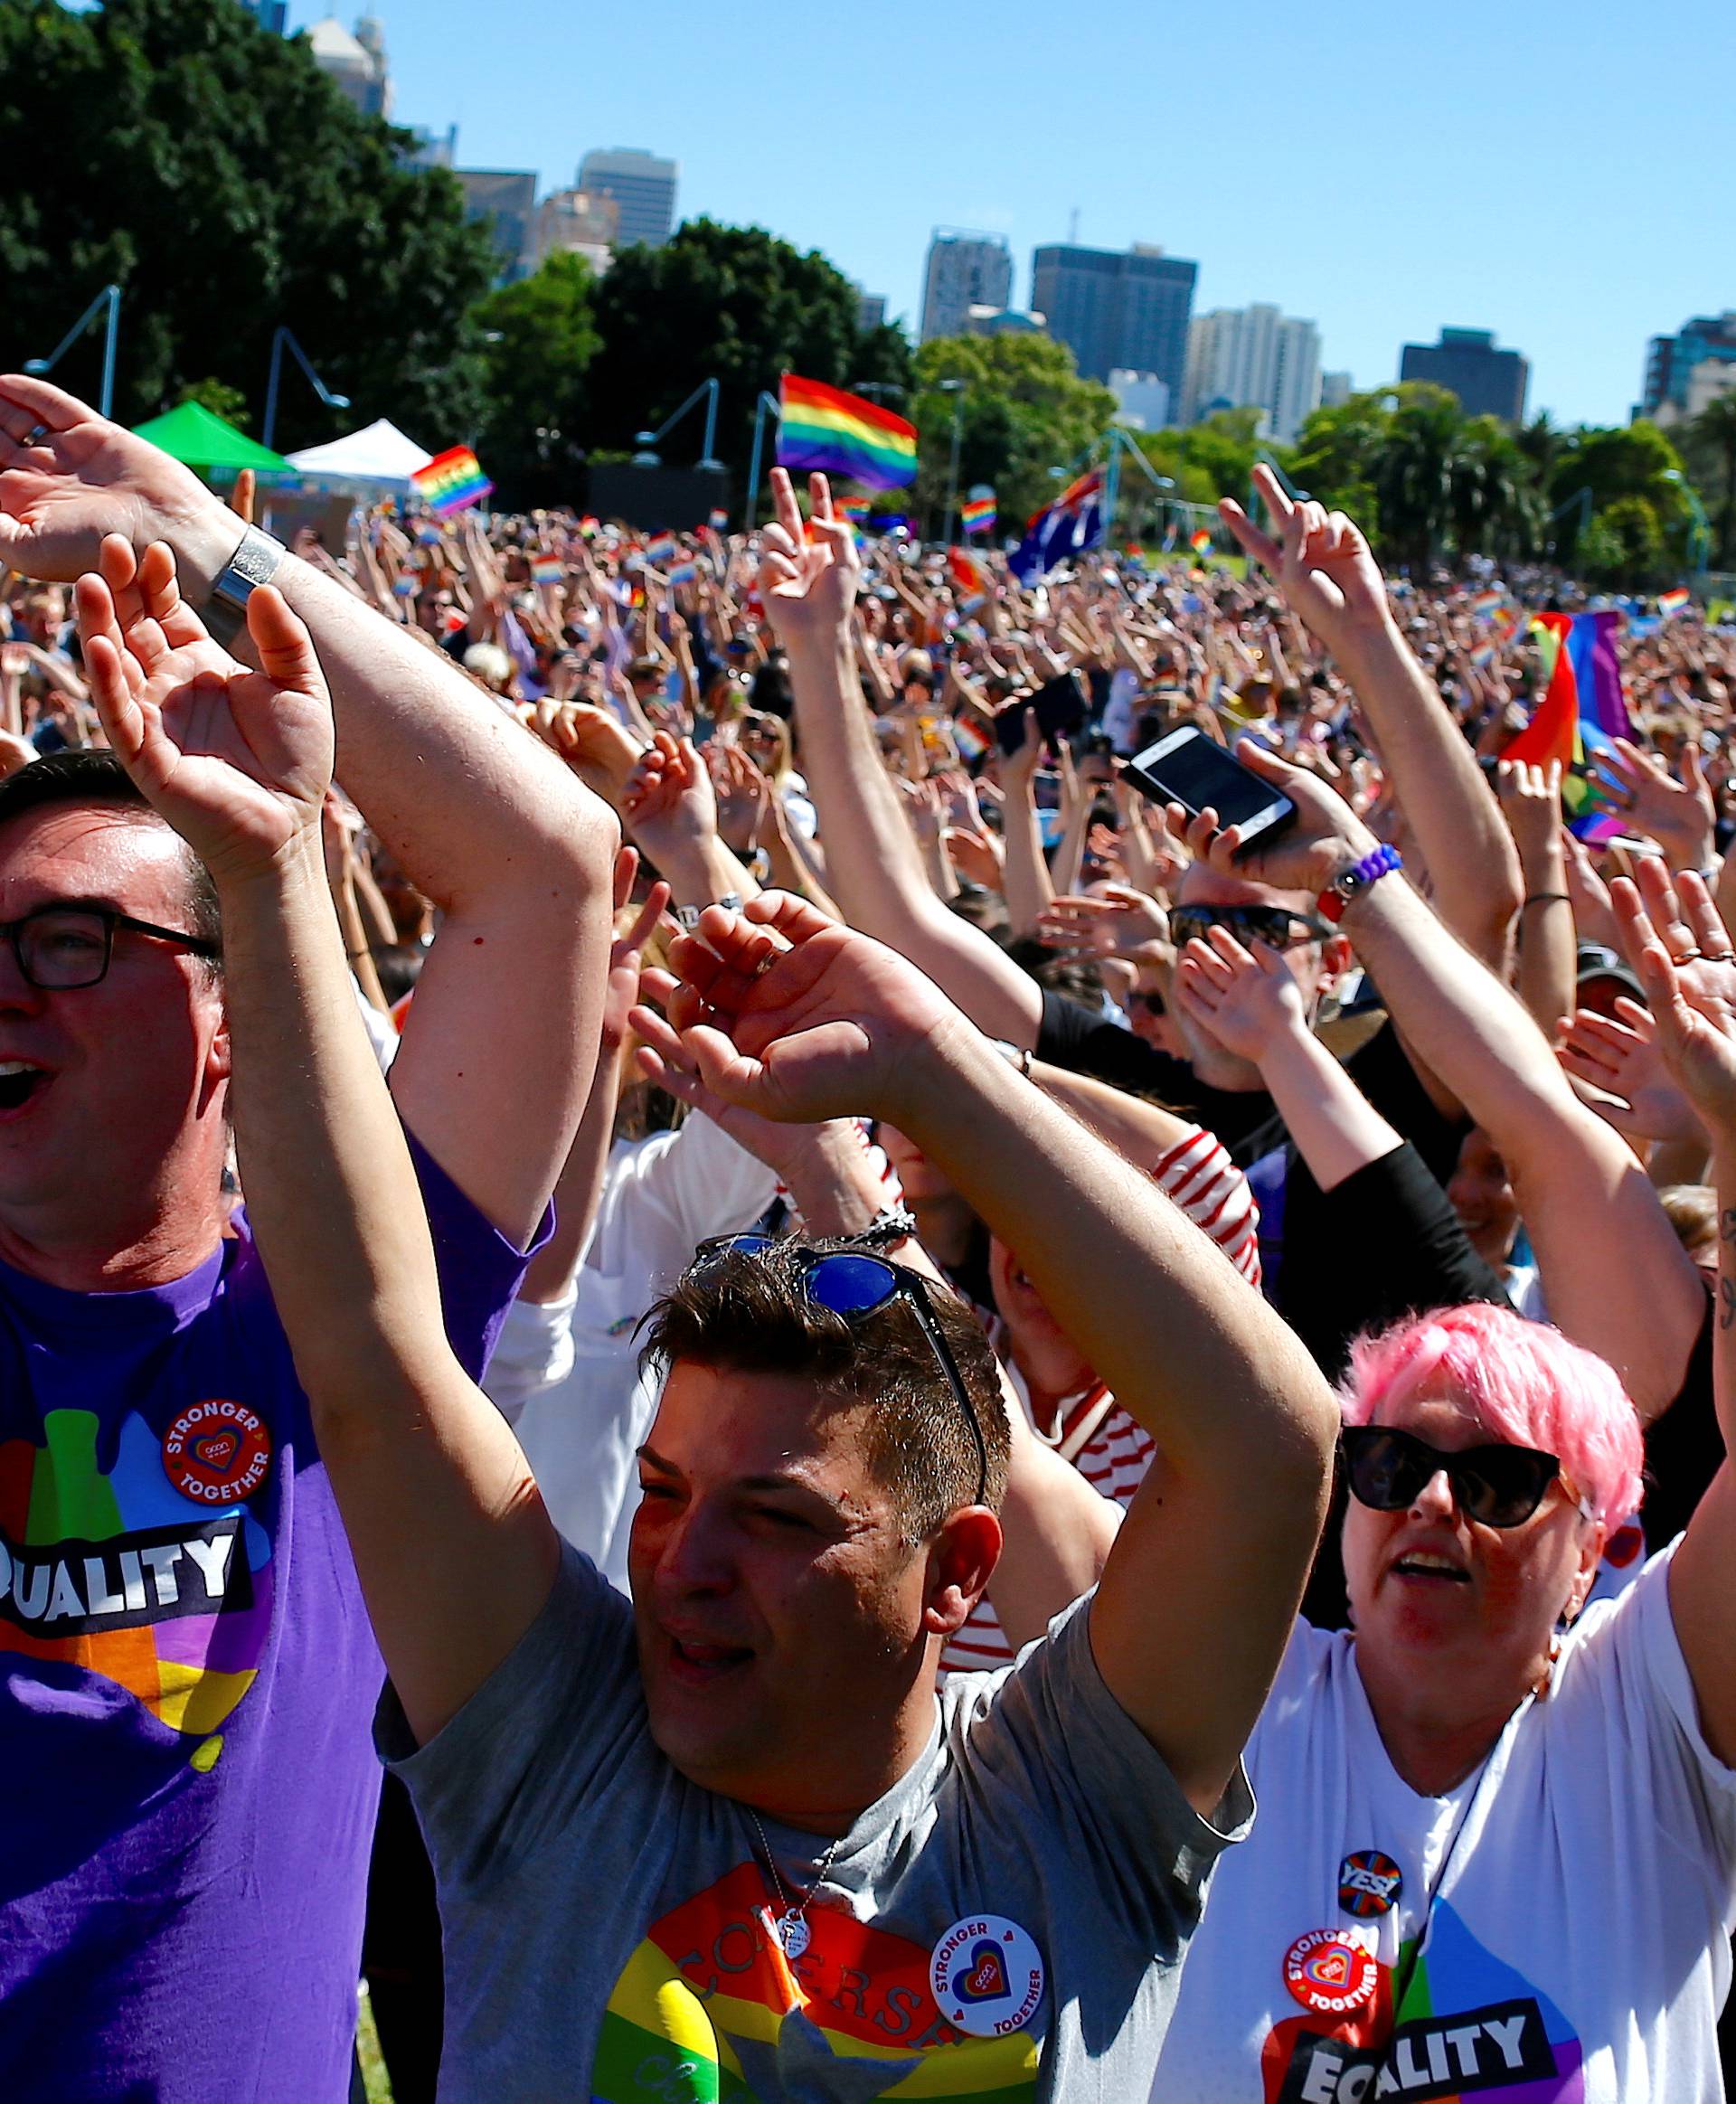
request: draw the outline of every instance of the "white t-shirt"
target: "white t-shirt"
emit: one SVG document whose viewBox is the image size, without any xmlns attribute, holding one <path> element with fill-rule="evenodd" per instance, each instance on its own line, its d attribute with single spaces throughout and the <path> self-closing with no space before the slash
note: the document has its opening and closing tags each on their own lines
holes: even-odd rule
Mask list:
<svg viewBox="0 0 1736 2104">
<path fill-rule="evenodd" d="M 748 1228 L 768 1209 L 778 1191 L 777 1175 L 700 1113 L 673 1131 L 614 1145 L 597 1214 L 568 1295 L 548 1305 L 515 1300 L 507 1315 L 483 1386 L 517 1433 L 556 1527 L 621 1590 L 627 1590 L 627 1540 L 637 1492 L 635 1457 L 655 1415 L 660 1383 L 639 1374 L 635 1328 L 651 1301 L 678 1278 L 702 1240 Z"/>
<path fill-rule="evenodd" d="M 1338 2104 L 1463 2098 L 1504 2104 L 1711 2104 L 1723 2097 L 1713 2026 L 1730 1982 L 1730 1935 L 1736 1913 L 1736 1777 L 1705 1746 L 1666 1591 L 1673 1547 L 1659 1553 L 1619 1599 L 1594 1603 L 1563 1643 L 1548 1698 L 1522 1704 L 1477 1777 L 1448 1797 L 1418 1797 L 1389 1762 L 1354 1661 L 1354 1637 L 1298 1624 L 1245 1757 L 1259 1807 L 1251 1839 L 1220 1865 L 1151 2095 L 1157 2104 Z M 1375 1998 L 1350 2016 L 1313 2014 L 1291 1995 L 1282 1968 L 1297 1939 L 1322 1929 L 1363 1943 L 1378 1963 Z M 1379 1851 L 1403 1878 L 1391 1911 L 1360 1917 L 1340 1901 L 1341 1865 L 1359 1851 Z"/>
</svg>

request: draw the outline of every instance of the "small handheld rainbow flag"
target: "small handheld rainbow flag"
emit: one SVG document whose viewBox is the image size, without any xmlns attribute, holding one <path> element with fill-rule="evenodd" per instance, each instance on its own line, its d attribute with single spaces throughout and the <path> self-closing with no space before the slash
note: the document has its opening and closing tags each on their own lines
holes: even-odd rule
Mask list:
<svg viewBox="0 0 1736 2104">
<path fill-rule="evenodd" d="M 462 446 L 450 448 L 411 475 L 411 482 L 435 515 L 444 518 L 480 502 L 491 495 L 495 486 L 485 476 L 473 449 Z"/>
<path fill-rule="evenodd" d="M 996 519 L 996 499 L 992 494 L 983 497 L 967 499 L 960 507 L 960 520 L 963 532 L 967 534 L 993 532 Z"/>
<path fill-rule="evenodd" d="M 697 563 L 690 560 L 683 563 L 672 567 L 665 574 L 665 581 L 672 586 L 679 586 L 697 581 Z"/>
<path fill-rule="evenodd" d="M 968 761 L 979 760 L 990 749 L 993 740 L 972 719 L 962 715 L 954 718 L 952 725 L 954 741 L 960 753 Z"/>
<path fill-rule="evenodd" d="M 815 470 L 852 479 L 873 490 L 910 484 L 916 472 L 917 440 L 914 426 L 860 396 L 791 373 L 782 375 L 777 457 L 779 466 L 796 470 Z"/>
<path fill-rule="evenodd" d="M 989 589 L 988 576 L 979 560 L 965 551 L 954 548 L 948 551 L 947 559 L 949 574 L 961 597 L 959 602 L 960 611 L 969 612 L 980 606 L 987 597 Z"/>
<path fill-rule="evenodd" d="M 847 521 L 854 526 L 860 526 L 866 518 L 872 499 L 862 495 L 835 496 L 833 500 L 833 507 L 835 514 Z"/>
<path fill-rule="evenodd" d="M 709 514 L 709 524 L 712 531 L 720 534 L 726 530 L 729 523 L 729 514 L 727 509 L 712 509 Z"/>
<path fill-rule="evenodd" d="M 563 580 L 564 567 L 559 556 L 550 553 L 539 553 L 532 559 L 531 569 L 533 582 L 540 586 L 558 586 Z"/>
<path fill-rule="evenodd" d="M 674 557 L 677 550 L 676 540 L 673 533 L 664 533 L 656 536 L 646 543 L 644 552 L 645 561 L 659 568 Z"/>
<path fill-rule="evenodd" d="M 1684 610 L 1690 604 L 1691 593 L 1686 588 L 1677 588 L 1670 591 L 1659 595 L 1656 602 L 1660 613 L 1667 618 Z"/>
<path fill-rule="evenodd" d="M 1474 595 L 1470 602 L 1470 609 L 1475 617 L 1492 621 L 1504 604 L 1505 595 L 1500 590 L 1489 590 Z"/>
<path fill-rule="evenodd" d="M 1212 545 L 1212 537 L 1209 531 L 1202 529 L 1191 534 L 1189 544 L 1195 553 L 1202 556 L 1209 552 Z"/>
</svg>

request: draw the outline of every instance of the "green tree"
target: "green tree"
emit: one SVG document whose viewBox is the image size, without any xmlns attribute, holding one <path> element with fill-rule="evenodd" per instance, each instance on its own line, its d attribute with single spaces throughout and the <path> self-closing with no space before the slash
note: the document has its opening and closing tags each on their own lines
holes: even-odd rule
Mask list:
<svg viewBox="0 0 1736 2104">
<path fill-rule="evenodd" d="M 1653 505 L 1644 497 L 1630 495 L 1618 497 L 1594 515 L 1579 540 L 1575 566 L 1589 583 L 1600 588 L 1642 590 L 1657 588 L 1672 572 L 1661 523 Z"/>
<path fill-rule="evenodd" d="M 587 373 L 601 343 L 593 321 L 593 275 L 582 256 L 557 250 L 531 277 L 487 294 L 473 312 L 479 337 L 486 405 L 477 431 L 478 450 L 505 505 L 520 509 L 574 503 L 580 494 L 589 409 Z"/>
<path fill-rule="evenodd" d="M 1712 566 L 1726 571 L 1736 568 L 1736 390 L 1720 394 L 1681 429 L 1682 452 L 1687 467 L 1714 523 L 1715 548 Z"/>
<path fill-rule="evenodd" d="M 1586 513 L 1604 513 L 1621 497 L 1643 499 L 1664 533 L 1677 534 L 1688 518 L 1680 479 L 1683 463 L 1668 438 L 1653 422 L 1641 419 L 1626 427 L 1583 427 L 1566 435 L 1551 473 L 1547 494 L 1551 511 L 1560 514 L 1552 524 L 1557 560 L 1571 568 L 1575 562 L 1577 539 Z"/>
<path fill-rule="evenodd" d="M 1000 521 L 1010 533 L 1058 492 L 1058 476 L 1101 436 L 1115 412 L 1115 399 L 1100 383 L 1079 379 L 1071 350 L 1043 335 L 1010 334 L 932 339 L 914 353 L 911 418 L 919 431 L 919 471 L 914 497 L 923 515 L 938 532 L 946 503 L 955 406 L 960 430 L 958 488 L 983 482 L 995 488 Z M 949 380 L 964 383 L 957 392 L 941 385 Z"/>
<path fill-rule="evenodd" d="M 389 413 L 435 447 L 470 427 L 476 404 L 474 361 L 466 355 L 460 317 L 493 274 L 486 236 L 465 223 L 462 195 L 449 174 L 410 170 L 401 158 L 409 136 L 358 113 L 316 68 L 305 41 L 269 36 L 235 0 L 119 0 L 75 14 L 50 0 L 7 0 L 0 16 L 0 362 L 11 367 L 53 346 L 83 305 L 108 280 L 123 287 L 116 413 L 130 423 L 173 405 L 186 387 L 211 374 L 261 401 L 275 326 L 289 325 L 329 387 L 351 395 L 358 419 Z M 287 373 L 275 443 L 284 449 L 335 436 L 334 417 Z M 93 336 L 69 353 L 55 378 L 94 394 L 100 351 Z"/>
<path fill-rule="evenodd" d="M 762 389 L 775 395 L 785 371 L 844 387 L 863 378 L 898 383 L 897 331 L 871 330 L 865 342 L 856 325 L 859 295 L 854 286 L 821 254 L 802 251 L 759 228 L 734 228 L 701 219 L 688 222 L 662 247 L 635 246 L 618 255 L 594 291 L 592 306 L 601 344 L 591 369 L 590 444 L 599 448 L 629 448 L 640 429 L 656 429 L 708 376 L 722 383 L 716 448 L 741 485 L 750 454 L 756 399 Z M 697 459 L 703 430 L 696 408 L 691 434 L 684 426 L 668 440 L 671 458 Z M 857 361 L 864 356 L 881 370 L 865 373 Z"/>
<path fill-rule="evenodd" d="M 181 403 L 196 403 L 240 429 L 248 430 L 251 421 L 244 394 L 239 390 L 217 379 L 207 378 L 183 388 L 179 399 Z"/>
<path fill-rule="evenodd" d="M 1357 523 L 1377 546 L 1382 542 L 1382 525 L 1376 495 L 1376 463 L 1391 437 L 1393 419 L 1393 390 L 1375 390 L 1352 394 L 1344 403 L 1315 411 L 1306 420 L 1288 466 L 1295 482 L 1329 509 L 1341 510 Z"/>
</svg>

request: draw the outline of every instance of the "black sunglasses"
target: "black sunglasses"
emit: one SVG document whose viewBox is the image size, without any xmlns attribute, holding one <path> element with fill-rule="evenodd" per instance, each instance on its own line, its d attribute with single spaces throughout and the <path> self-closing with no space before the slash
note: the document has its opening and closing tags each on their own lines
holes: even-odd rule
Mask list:
<svg viewBox="0 0 1736 2104">
<path fill-rule="evenodd" d="M 1358 1502 L 1373 1510 L 1390 1512 L 1409 1508 L 1438 1472 L 1446 1471 L 1458 1508 L 1472 1521 L 1498 1529 L 1514 1528 L 1530 1519 L 1561 1471 L 1557 1456 L 1505 1442 L 1444 1451 L 1402 1430 L 1377 1426 L 1344 1428 L 1340 1438 L 1349 1486 Z M 1583 1517 L 1593 1516 L 1583 1499 L 1576 1501 Z"/>
<path fill-rule="evenodd" d="M 695 1266 L 728 1254 L 766 1255 L 774 1252 L 796 1265 L 809 1298 L 846 1320 L 873 1313 L 898 1297 L 910 1306 L 937 1359 L 968 1424 L 978 1461 L 978 1482 L 974 1503 L 981 1505 L 986 1497 L 987 1458 L 984 1435 L 976 1409 L 936 1316 L 928 1281 L 919 1272 L 878 1255 L 843 1249 L 820 1250 L 796 1245 L 768 1235 L 750 1232 L 708 1239 L 697 1245 Z"/>
<path fill-rule="evenodd" d="M 1256 905 L 1226 906 L 1198 904 L 1170 908 L 1169 917 L 1171 939 L 1178 950 L 1190 939 L 1205 940 L 1212 926 L 1222 926 L 1244 941 L 1253 937 L 1277 951 L 1297 946 L 1335 932 L 1324 921 L 1314 916 L 1280 907 Z"/>
<path fill-rule="evenodd" d="M 26 982 L 42 990 L 79 990 L 100 983 L 110 967 L 115 929 L 123 929 L 175 945 L 210 960 L 222 956 L 218 944 L 183 931 L 164 928 L 104 906 L 48 904 L 0 926 Z"/>
</svg>

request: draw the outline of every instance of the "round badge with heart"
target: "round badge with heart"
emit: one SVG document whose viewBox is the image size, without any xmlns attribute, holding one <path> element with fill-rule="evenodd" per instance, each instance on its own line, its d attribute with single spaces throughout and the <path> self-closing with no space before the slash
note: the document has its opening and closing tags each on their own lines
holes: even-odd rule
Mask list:
<svg viewBox="0 0 1736 2104">
<path fill-rule="evenodd" d="M 1286 1985 L 1295 2000 L 1307 2009 L 1322 2014 L 1343 2015 L 1357 2010 L 1373 1998 L 1378 1979 L 1378 1965 L 1371 1949 L 1352 1936 L 1325 1928 L 1307 1931 L 1289 1947 L 1282 1965 Z"/>
<path fill-rule="evenodd" d="M 929 1983 L 938 2007 L 949 2024 L 971 2036 L 990 2037 L 1005 2035 L 1027 2025 L 1041 2002 L 1045 1984 L 1045 1966 L 1034 1939 L 1014 1921 L 995 1914 L 981 1914 L 957 1920 L 932 1948 Z"/>
<path fill-rule="evenodd" d="M 250 1407 L 229 1399 L 208 1399 L 191 1405 L 174 1419 L 163 1435 L 162 1452 L 165 1470 L 172 1485 L 189 1500 L 213 1508 L 232 1505 L 250 1496 L 265 1481 L 273 1450 L 270 1434 L 263 1420 Z"/>
</svg>

